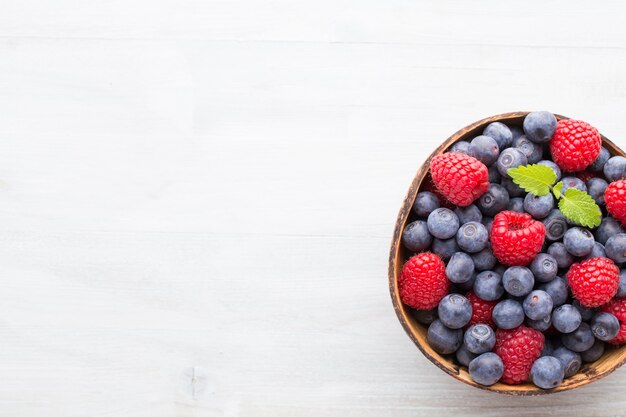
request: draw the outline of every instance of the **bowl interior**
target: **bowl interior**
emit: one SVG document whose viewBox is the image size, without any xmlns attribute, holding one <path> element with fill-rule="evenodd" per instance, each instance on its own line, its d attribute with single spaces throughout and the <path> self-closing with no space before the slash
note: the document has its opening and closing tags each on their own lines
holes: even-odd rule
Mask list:
<svg viewBox="0 0 626 417">
<path fill-rule="evenodd" d="M 602 357 L 595 362 L 583 365 L 579 373 L 567 379 L 558 387 L 552 390 L 542 390 L 528 382 L 518 385 L 508 385 L 500 383 L 487 387 L 475 383 L 470 377 L 467 369 L 456 364 L 451 355 L 440 355 L 431 348 L 426 339 L 427 327 L 416 321 L 410 314 L 410 309 L 402 304 L 397 289 L 397 279 L 404 263 L 411 254 L 406 252 L 401 242 L 401 235 L 406 224 L 414 219 L 411 212 L 411 208 L 422 183 L 428 173 L 428 168 L 432 157 L 443 152 L 456 142 L 476 136 L 490 123 L 498 121 L 508 124 L 521 126 L 524 118 L 529 112 L 515 112 L 498 115 L 483 119 L 468 126 L 455 133 L 433 152 L 417 173 L 406 196 L 396 222 L 389 259 L 389 285 L 393 305 L 397 315 L 404 329 L 416 345 L 428 359 L 448 374 L 469 385 L 486 390 L 514 395 L 539 395 L 568 390 L 588 384 L 607 375 L 623 364 L 626 360 L 626 347 L 614 348 L 609 346 Z M 624 152 L 609 140 L 602 136 L 604 146 L 614 155 L 626 156 Z M 568 119 L 564 116 L 556 115 L 557 119 Z"/>
</svg>

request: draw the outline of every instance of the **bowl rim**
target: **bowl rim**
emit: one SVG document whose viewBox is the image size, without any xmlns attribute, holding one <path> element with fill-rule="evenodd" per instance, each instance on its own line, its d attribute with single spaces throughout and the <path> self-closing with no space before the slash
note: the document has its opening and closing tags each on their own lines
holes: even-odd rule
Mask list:
<svg viewBox="0 0 626 417">
<path fill-rule="evenodd" d="M 544 390 L 527 383 L 523 386 L 498 383 L 492 386 L 484 386 L 476 383 L 467 378 L 462 378 L 460 372 L 446 366 L 437 358 L 430 351 L 430 347 L 426 348 L 420 341 L 418 336 L 409 323 L 410 319 L 407 311 L 400 299 L 397 287 L 398 263 L 404 261 L 399 257 L 401 246 L 401 233 L 406 224 L 414 201 L 422 182 L 428 173 L 430 161 L 435 156 L 442 153 L 454 143 L 464 139 L 476 131 L 493 122 L 514 122 L 518 124 L 530 111 L 518 111 L 499 114 L 484 118 L 472 123 L 457 131 L 437 147 L 427 158 L 416 173 L 406 194 L 396 219 L 390 250 L 388 264 L 388 284 L 393 307 L 397 317 L 406 333 L 426 358 L 447 374 L 470 386 L 491 392 L 516 396 L 532 396 L 543 395 L 566 391 L 586 385 L 602 378 L 610 374 L 626 362 L 626 345 L 622 349 L 622 353 L 615 364 L 603 371 L 585 373 L 586 378 L 573 384 L 565 384 L 550 390 Z M 605 136 L 601 135 L 604 147 L 608 148 L 612 155 L 618 154 L 625 156 L 624 152 Z M 570 118 L 554 113 L 557 120 L 565 120 Z"/>
</svg>

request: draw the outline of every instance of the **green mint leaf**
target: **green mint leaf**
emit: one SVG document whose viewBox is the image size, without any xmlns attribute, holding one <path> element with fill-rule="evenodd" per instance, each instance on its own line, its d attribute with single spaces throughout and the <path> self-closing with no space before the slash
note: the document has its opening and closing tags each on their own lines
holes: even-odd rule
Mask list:
<svg viewBox="0 0 626 417">
<path fill-rule="evenodd" d="M 561 192 L 561 191 L 563 187 L 563 182 L 561 181 L 554 185 L 554 186 L 552 190 L 554 195 L 557 200 L 561 198 L 563 195 Z"/>
<path fill-rule="evenodd" d="M 547 195 L 550 191 L 550 186 L 552 186 L 556 180 L 556 173 L 549 167 L 542 165 L 532 164 L 508 169 L 507 173 L 511 176 L 513 182 L 521 187 L 527 192 L 540 196 Z"/>
<path fill-rule="evenodd" d="M 600 209 L 590 195 L 583 191 L 569 187 L 561 198 L 558 205 L 561 212 L 570 220 L 580 225 L 591 228 L 599 226 L 601 222 L 601 213 Z"/>
</svg>

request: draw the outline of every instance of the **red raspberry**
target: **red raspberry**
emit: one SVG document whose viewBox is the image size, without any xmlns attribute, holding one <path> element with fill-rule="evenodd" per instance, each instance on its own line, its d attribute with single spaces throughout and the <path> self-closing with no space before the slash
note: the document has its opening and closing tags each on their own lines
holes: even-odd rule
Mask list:
<svg viewBox="0 0 626 417">
<path fill-rule="evenodd" d="M 617 336 L 613 339 L 607 342 L 616 345 L 626 343 L 626 298 L 615 298 L 609 302 L 609 303 L 602 307 L 602 311 L 607 312 L 612 314 L 619 320 L 620 324 L 620 329 Z"/>
<path fill-rule="evenodd" d="M 540 355 L 544 345 L 544 335 L 539 331 L 522 325 L 512 330 L 498 329 L 496 332 L 496 338 L 495 353 L 502 359 L 504 366 L 504 371 L 501 381 L 508 384 L 519 384 L 527 380 L 533 363 Z"/>
<path fill-rule="evenodd" d="M 473 291 L 469 291 L 466 295 L 466 298 L 469 300 L 472 307 L 472 316 L 468 324 L 468 325 L 483 323 L 488 325 L 494 328 L 496 327 L 492 317 L 492 313 L 494 308 L 498 301 L 488 301 L 480 299 Z"/>
<path fill-rule="evenodd" d="M 605 199 L 607 210 L 613 217 L 622 223 L 622 225 L 626 226 L 626 180 L 621 179 L 609 184 L 605 191 Z"/>
<path fill-rule="evenodd" d="M 585 170 L 576 173 L 576 177 L 586 183 L 589 179 L 598 177 L 598 174 L 595 173 L 587 170 Z"/>
<path fill-rule="evenodd" d="M 619 273 L 619 268 L 609 258 L 598 257 L 584 260 L 571 266 L 567 274 L 567 280 L 574 296 L 584 307 L 598 307 L 610 301 L 615 295 L 618 289 L 620 280 Z"/>
<path fill-rule="evenodd" d="M 464 207 L 469 205 L 487 191 L 489 185 L 487 168 L 483 163 L 472 157 L 467 155 L 455 152 L 449 152 L 435 156 L 431 161 L 430 166 L 431 174 L 433 181 L 440 192 L 451 202 L 461 207 Z"/>
<path fill-rule="evenodd" d="M 597 129 L 585 122 L 576 120 L 558 120 L 556 131 L 550 141 L 550 149 L 553 160 L 562 170 L 570 172 L 581 171 L 593 163 L 600 153 L 602 140 L 600 135 Z"/>
<path fill-rule="evenodd" d="M 493 253 L 500 262 L 506 265 L 513 266 L 519 266 L 526 265 L 531 262 L 540 251 L 544 242 L 545 236 L 545 226 L 540 222 L 533 219 L 528 213 L 520 213 L 512 211 L 503 211 L 495 215 L 491 230 L 491 242 Z"/>
<path fill-rule="evenodd" d="M 430 252 L 424 252 L 411 257 L 404 265 L 400 276 L 398 282 L 399 293 L 404 304 L 420 310 L 427 310 L 436 307 L 441 299 L 447 294 L 450 284 L 445 273 L 445 264 L 437 255 Z"/>
</svg>

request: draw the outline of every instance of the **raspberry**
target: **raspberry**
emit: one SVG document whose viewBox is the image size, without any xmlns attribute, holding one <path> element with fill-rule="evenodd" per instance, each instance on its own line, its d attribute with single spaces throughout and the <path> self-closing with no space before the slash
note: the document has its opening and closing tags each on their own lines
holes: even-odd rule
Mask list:
<svg viewBox="0 0 626 417">
<path fill-rule="evenodd" d="M 493 253 L 500 262 L 506 265 L 513 266 L 521 266 L 526 265 L 531 262 L 540 251 L 544 242 L 546 232 L 543 223 L 533 219 L 529 214 L 510 211 L 502 211 L 495 216 L 491 230 L 491 242 Z"/>
<path fill-rule="evenodd" d="M 447 294 L 450 284 L 445 273 L 445 263 L 436 255 L 429 252 L 424 252 L 411 257 L 404 265 L 400 276 L 398 282 L 399 293 L 404 304 L 419 310 L 427 310 L 436 307 L 441 299 Z"/>
<path fill-rule="evenodd" d="M 486 301 L 479 298 L 473 291 L 469 291 L 465 296 L 469 300 L 472 307 L 472 316 L 468 325 L 477 324 L 483 323 L 495 328 L 495 324 L 492 318 L 492 313 L 494 308 L 498 301 Z"/>
<path fill-rule="evenodd" d="M 550 149 L 553 161 L 563 170 L 570 172 L 581 171 L 593 163 L 600 153 L 602 140 L 600 135 L 597 129 L 585 122 L 574 120 L 560 120 L 557 124 L 556 132 L 550 141 Z"/>
<path fill-rule="evenodd" d="M 608 258 L 599 257 L 597 258 L 591 258 L 572 265 L 567 274 L 567 280 L 574 296 L 584 307 L 598 307 L 610 301 L 616 295 L 619 285 L 619 268 Z"/>
<path fill-rule="evenodd" d="M 609 184 L 605 191 L 604 197 L 608 212 L 623 225 L 626 226 L 626 180 L 622 179 Z"/>
<path fill-rule="evenodd" d="M 616 337 L 608 342 L 615 345 L 626 343 L 626 298 L 615 298 L 609 302 L 609 303 L 602 307 L 602 311 L 607 312 L 612 314 L 619 320 L 620 324 L 620 328 L 618 333 Z"/>
<path fill-rule="evenodd" d="M 459 206 L 464 207 L 469 205 L 487 191 L 489 186 L 488 175 L 488 169 L 483 163 L 472 157 L 467 155 L 455 152 L 449 152 L 435 156 L 431 161 L 430 166 L 431 175 L 434 183 L 438 189 L 445 197 L 449 201 Z"/>
<path fill-rule="evenodd" d="M 544 335 L 539 331 L 522 325 L 514 329 L 509 330 L 499 329 L 496 332 L 496 340 L 495 353 L 502 359 L 504 366 L 504 372 L 502 376 L 501 381 L 508 384 L 519 384 L 527 380 L 533 363 L 540 355 L 544 345 Z"/>
<path fill-rule="evenodd" d="M 598 177 L 599 176 L 595 173 L 587 170 L 585 170 L 576 173 L 576 177 L 586 183 L 589 179 Z"/>
</svg>

